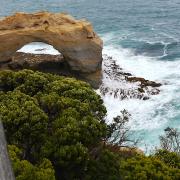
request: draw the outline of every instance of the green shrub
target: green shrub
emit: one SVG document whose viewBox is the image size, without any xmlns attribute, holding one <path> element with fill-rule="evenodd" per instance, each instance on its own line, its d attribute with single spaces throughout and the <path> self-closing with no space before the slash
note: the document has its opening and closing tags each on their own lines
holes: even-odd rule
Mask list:
<svg viewBox="0 0 180 180">
<path fill-rule="evenodd" d="M 121 173 L 120 170 L 120 159 L 119 155 L 109 151 L 108 149 L 103 149 L 101 150 L 95 152 L 97 153 L 94 153 L 95 157 L 90 159 L 90 161 L 89 166 L 88 166 L 86 175 L 84 179 L 87 180 L 94 180 L 92 179 L 103 180 L 105 179 L 110 180 L 118 180 L 122 179 Z"/>
<path fill-rule="evenodd" d="M 16 146 L 22 150 L 24 160 L 35 165 L 37 164 L 45 158 L 49 159 L 52 163 L 56 171 L 56 175 L 65 179 L 80 178 L 85 172 L 85 170 L 89 161 L 89 150 L 95 147 L 106 137 L 107 131 L 107 126 L 104 121 L 104 117 L 106 114 L 106 110 L 100 97 L 87 83 L 70 78 L 66 78 L 49 74 L 42 73 L 29 70 L 18 71 L 20 72 L 4 71 L 0 71 L 0 85 L 1 91 L 0 95 L 1 99 L 0 104 L 1 116 L 4 126 L 8 143 Z"/>
<path fill-rule="evenodd" d="M 23 154 L 21 150 L 14 145 L 9 145 L 8 148 L 10 157 L 13 163 L 12 166 L 13 164 L 14 173 L 16 177 L 16 180 L 55 180 L 55 172 L 51 163 L 48 159 L 44 159 L 37 165 L 36 166 L 32 165 L 29 161 L 25 160 L 22 159 Z"/>
<path fill-rule="evenodd" d="M 134 157 L 126 159 L 121 161 L 121 166 L 120 166 L 122 174 L 123 174 L 123 179 L 132 180 L 157 180 L 178 180 L 180 177 L 180 171 L 178 168 L 174 168 L 167 165 L 162 161 L 160 159 L 153 156 L 149 157 L 148 157 L 140 155 Z"/>
<path fill-rule="evenodd" d="M 1 115 L 1 119 L 3 123 L 8 143 L 11 144 L 17 145 L 18 147 L 22 147 L 24 151 L 24 157 L 29 160 L 33 160 L 34 159 L 36 155 L 35 154 L 40 151 L 40 147 L 42 146 L 46 139 L 47 135 L 46 131 L 48 124 L 48 118 L 46 114 L 42 111 L 38 105 L 37 101 L 33 98 L 20 92 L 21 91 L 12 91 L 14 92 L 9 92 L 3 95 L 0 103 Z"/>
<path fill-rule="evenodd" d="M 157 150 L 155 154 L 153 155 L 162 161 L 166 164 L 171 167 L 178 168 L 180 169 L 180 155 L 179 155 L 175 152 L 170 152 L 166 150 L 160 150 L 162 149 L 158 150 Z"/>
</svg>

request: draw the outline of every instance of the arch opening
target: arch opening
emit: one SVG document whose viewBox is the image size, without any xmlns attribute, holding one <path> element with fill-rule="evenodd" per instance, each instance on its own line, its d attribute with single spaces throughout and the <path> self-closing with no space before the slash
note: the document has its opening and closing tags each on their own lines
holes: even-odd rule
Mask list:
<svg viewBox="0 0 180 180">
<path fill-rule="evenodd" d="M 26 44 L 19 49 L 15 52 L 10 60 L 2 65 L 1 63 L 1 68 L 5 69 L 16 70 L 26 69 L 37 70 L 43 72 L 47 72 L 65 76 L 69 76 L 71 77 L 75 76 L 68 63 L 65 59 L 62 53 L 60 52 L 51 45 L 43 42 L 32 42 Z"/>
<path fill-rule="evenodd" d="M 59 55 L 63 53 L 60 52 L 51 45 L 48 44 L 43 42 L 32 42 L 30 43 L 29 43 L 25 45 L 16 52 L 20 52 L 28 53 L 37 54 L 44 54 L 55 55 Z"/>
</svg>

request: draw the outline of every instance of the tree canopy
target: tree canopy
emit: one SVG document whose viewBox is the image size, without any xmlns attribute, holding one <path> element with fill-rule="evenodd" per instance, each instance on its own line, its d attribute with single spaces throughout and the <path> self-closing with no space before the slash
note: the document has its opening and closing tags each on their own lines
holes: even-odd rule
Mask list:
<svg viewBox="0 0 180 180">
<path fill-rule="evenodd" d="M 114 123 L 108 125 L 105 123 L 106 109 L 101 98 L 87 83 L 70 78 L 28 70 L 17 71 L 19 72 L 7 71 L 0 71 L 0 115 L 6 134 L 9 152 L 15 175 L 17 180 L 64 180 L 92 180 L 96 179 L 99 180 L 108 179 L 106 180 L 141 179 L 171 179 L 178 180 L 180 177 L 179 162 L 179 155 L 174 152 L 170 152 L 166 150 L 158 150 L 154 155 L 146 156 L 135 151 L 125 156 L 120 149 L 121 145 L 126 145 L 125 141 L 130 141 L 127 135 L 128 131 L 124 125 L 128 120 L 128 113 L 125 112 L 122 117 L 120 116 L 114 119 Z"/>
<path fill-rule="evenodd" d="M 68 78 L 27 70 L 17 72 L 7 71 L 0 72 L 0 85 L 1 91 L 0 95 L 1 99 L 0 105 L 1 111 L 1 117 L 7 137 L 8 144 L 13 145 L 22 150 L 23 158 L 31 163 L 36 164 L 45 158 L 51 161 L 55 169 L 58 169 L 57 173 L 68 178 L 80 177 L 84 172 L 90 158 L 89 151 L 102 141 L 106 137 L 107 127 L 103 119 L 106 113 L 106 110 L 101 99 L 88 84 L 71 78 Z"/>
</svg>

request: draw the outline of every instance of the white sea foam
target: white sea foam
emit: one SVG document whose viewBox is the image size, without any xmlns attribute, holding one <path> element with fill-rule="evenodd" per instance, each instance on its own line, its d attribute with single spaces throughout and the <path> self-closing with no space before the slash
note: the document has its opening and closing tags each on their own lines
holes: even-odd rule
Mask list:
<svg viewBox="0 0 180 180">
<path fill-rule="evenodd" d="M 162 61 L 152 57 L 150 57 L 139 55 L 135 55 L 133 51 L 129 49 L 124 49 L 120 47 L 110 46 L 105 46 L 103 52 L 105 54 L 107 54 L 117 60 L 116 63 L 118 64 L 124 69 L 136 75 L 136 76 L 143 77 L 150 80 L 163 80 L 163 81 L 167 79 L 167 77 L 171 77 L 172 73 L 174 75 L 180 75 L 179 66 L 180 68 L 180 60 L 174 61 L 175 62 L 169 61 Z"/>
<path fill-rule="evenodd" d="M 160 89 L 161 91 L 159 95 L 152 96 L 149 100 L 144 101 L 139 99 L 128 99 L 122 100 L 116 99 L 112 96 L 108 95 L 102 96 L 106 107 L 108 112 L 107 119 L 108 121 L 112 121 L 113 117 L 117 116 L 121 110 L 126 109 L 132 115 L 129 122 L 129 127 L 130 125 L 132 131 L 139 132 L 143 132 L 144 143 L 152 146 L 158 143 L 158 136 L 162 134 L 164 129 L 168 126 L 175 126 L 176 128 L 180 128 L 180 123 L 176 124 L 173 122 L 176 117 L 180 116 L 180 111 L 179 113 L 176 107 L 176 104 L 180 104 L 180 93 L 179 89 L 180 85 L 180 60 L 172 61 L 163 61 L 153 57 L 154 58 L 140 55 L 136 55 L 132 50 L 128 49 L 124 49 L 118 45 L 118 46 L 108 44 L 106 46 L 106 40 L 110 41 L 110 37 L 106 36 L 105 41 L 105 45 L 103 53 L 108 55 L 115 59 L 117 64 L 119 64 L 122 68 L 136 76 L 162 83 L 163 85 Z M 106 84 L 107 86 L 108 82 L 111 88 L 114 82 L 109 82 L 109 78 Z M 106 79 L 103 80 L 106 81 Z"/>
<path fill-rule="evenodd" d="M 33 42 L 31 43 L 30 43 L 24 46 L 19 50 L 17 51 L 20 52 L 30 53 L 37 54 L 45 54 L 58 55 L 61 53 L 55 49 L 54 48 L 54 47 L 48 44 L 40 42 Z"/>
</svg>

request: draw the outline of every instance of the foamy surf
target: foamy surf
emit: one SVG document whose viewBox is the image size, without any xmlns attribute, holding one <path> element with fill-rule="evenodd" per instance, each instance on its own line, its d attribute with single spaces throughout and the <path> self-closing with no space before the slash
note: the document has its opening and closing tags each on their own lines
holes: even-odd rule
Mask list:
<svg viewBox="0 0 180 180">
<path fill-rule="evenodd" d="M 173 127 L 180 128 L 176 120 L 180 115 L 179 111 L 175 105 L 180 104 L 180 99 L 178 99 L 180 93 L 179 89 L 180 83 L 180 60 L 172 61 L 163 61 L 155 57 L 151 57 L 140 55 L 136 55 L 134 51 L 130 49 L 124 49 L 119 45 L 111 45 L 109 44 L 104 46 L 103 54 L 107 54 L 107 55 L 112 57 L 116 62 L 119 65 L 128 72 L 129 72 L 136 76 L 145 78 L 150 80 L 157 81 L 163 84 L 160 88 L 160 95 L 151 96 L 149 100 L 144 101 L 139 99 L 134 98 L 122 100 L 116 99 L 113 96 L 109 95 L 102 96 L 103 100 L 107 109 L 107 119 L 110 123 L 113 118 L 119 114 L 121 110 L 126 109 L 131 115 L 128 125 L 137 137 L 140 136 L 143 140 L 141 146 L 141 148 L 145 149 L 145 143 L 148 147 L 158 145 L 158 139 L 159 135 L 163 134 L 163 130 L 168 126 Z M 112 86 L 114 82 L 108 82 L 109 80 L 104 84 Z M 106 36 L 105 41 L 111 38 Z M 103 81 L 107 81 L 104 78 Z M 127 85 L 124 86 L 127 88 Z"/>
</svg>

